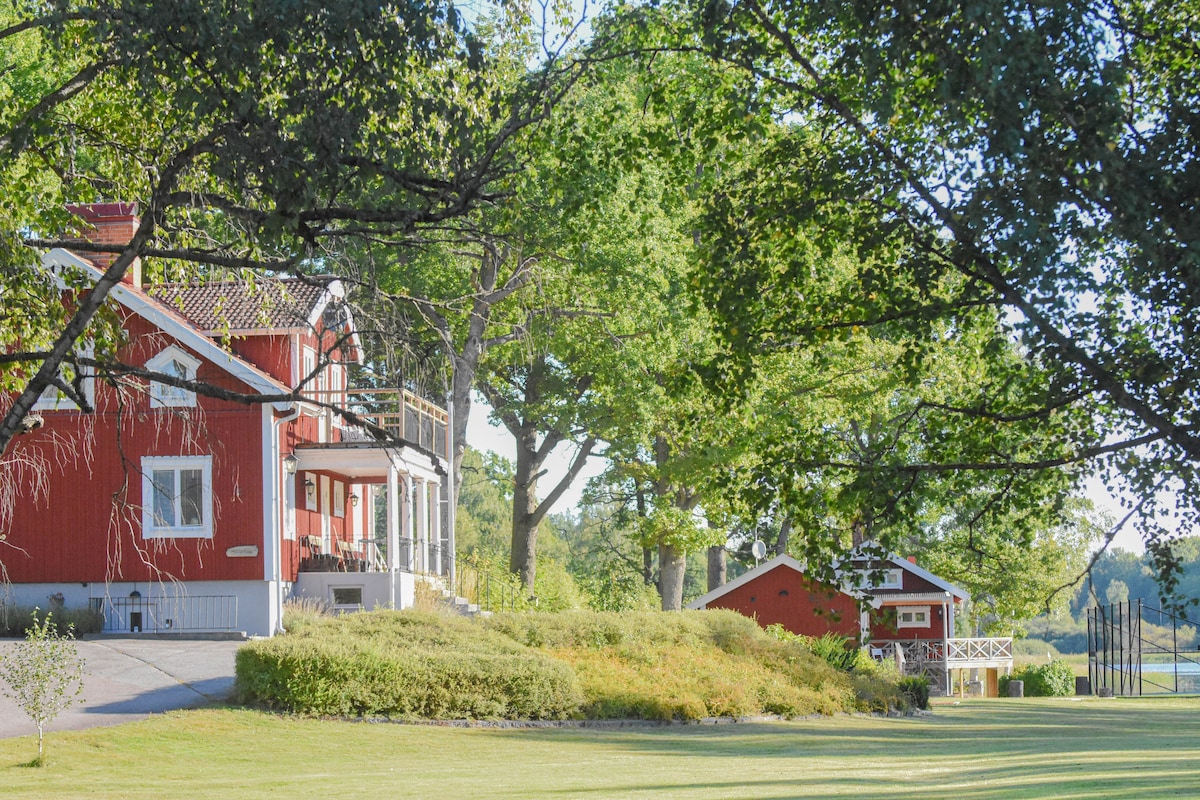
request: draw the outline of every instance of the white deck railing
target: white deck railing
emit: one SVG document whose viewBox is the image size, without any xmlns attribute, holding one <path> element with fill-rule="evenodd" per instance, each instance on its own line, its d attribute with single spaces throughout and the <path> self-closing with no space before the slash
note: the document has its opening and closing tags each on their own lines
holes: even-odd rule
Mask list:
<svg viewBox="0 0 1200 800">
<path fill-rule="evenodd" d="M 1012 638 L 979 638 L 936 640 L 912 640 L 872 641 L 871 646 L 872 654 L 886 658 L 894 657 L 898 647 L 903 663 L 914 664 L 942 665 L 949 668 L 956 668 L 975 665 L 980 666 L 990 663 L 1012 661 Z"/>
<path fill-rule="evenodd" d="M 449 416 L 447 411 L 409 391 L 397 389 L 359 388 L 342 390 L 308 390 L 303 393 L 305 397 L 324 402 L 351 412 L 360 418 L 397 438 L 426 448 L 441 458 L 446 458 L 448 453 Z M 343 439 L 350 441 L 374 441 L 373 437 L 366 429 L 351 427 L 344 428 Z"/>
</svg>

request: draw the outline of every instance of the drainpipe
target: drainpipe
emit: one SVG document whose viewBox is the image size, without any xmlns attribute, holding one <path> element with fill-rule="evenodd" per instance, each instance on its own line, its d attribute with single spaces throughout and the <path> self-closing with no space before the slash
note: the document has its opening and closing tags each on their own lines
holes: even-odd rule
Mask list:
<svg viewBox="0 0 1200 800">
<path fill-rule="evenodd" d="M 299 404 L 292 403 L 288 414 L 273 421 L 272 428 L 272 460 L 270 469 L 273 477 L 272 484 L 272 535 L 275 539 L 272 549 L 272 575 L 277 584 L 279 614 L 275 633 L 280 634 L 285 632 L 282 620 L 282 612 L 284 600 L 284 594 L 282 575 L 282 555 L 283 525 L 282 504 L 280 475 L 282 470 L 281 457 L 281 428 L 284 423 L 295 420 L 300 414 Z"/>
</svg>

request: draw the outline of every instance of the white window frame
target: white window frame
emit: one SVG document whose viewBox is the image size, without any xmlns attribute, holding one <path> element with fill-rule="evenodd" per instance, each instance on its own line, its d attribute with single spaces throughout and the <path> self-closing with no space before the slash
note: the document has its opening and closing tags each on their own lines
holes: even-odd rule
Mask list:
<svg viewBox="0 0 1200 800">
<path fill-rule="evenodd" d="M 931 626 L 931 619 L 930 621 L 931 609 L 929 606 L 898 606 L 896 610 L 896 618 L 897 628 L 927 628 Z M 905 620 L 905 614 L 909 615 L 909 620 Z M 918 615 L 924 618 L 918 620 Z"/>
<path fill-rule="evenodd" d="M 175 345 L 169 345 L 145 363 L 147 369 L 157 372 L 170 374 L 169 365 L 176 363 L 183 368 L 183 374 L 178 376 L 184 380 L 195 381 L 201 361 Z M 194 407 L 197 403 L 196 393 L 188 390 L 150 380 L 150 408 Z"/>
<path fill-rule="evenodd" d="M 144 539 L 179 538 L 213 538 L 212 456 L 206 455 L 187 457 L 143 457 L 141 461 L 142 481 L 142 535 Z M 176 521 L 182 518 L 179 494 L 179 474 L 185 470 L 199 470 L 201 474 L 201 492 L 200 509 L 202 520 L 201 525 L 161 525 L 155 516 L 155 499 L 154 471 L 172 471 L 176 474 L 174 486 L 173 508 Z"/>
<path fill-rule="evenodd" d="M 32 409 L 34 411 L 69 411 L 78 410 L 79 406 L 59 390 L 57 386 L 51 385 L 44 390 L 35 403 Z M 88 372 L 81 370 L 84 377 L 81 383 L 85 399 L 91 406 L 95 407 L 95 380 Z M 79 347 L 79 355 L 90 358 L 94 352 L 93 346 L 89 343 Z"/>
<path fill-rule="evenodd" d="M 892 568 L 884 571 L 883 580 L 877 588 L 884 589 L 903 589 L 903 570 L 899 568 Z"/>
<path fill-rule="evenodd" d="M 298 377 L 298 383 L 302 383 L 304 388 L 303 394 L 310 398 L 315 397 L 314 385 L 317 379 L 313 374 L 316 368 L 316 351 L 311 347 L 304 345 L 301 349 L 302 356 L 301 365 L 301 371 Z"/>
</svg>

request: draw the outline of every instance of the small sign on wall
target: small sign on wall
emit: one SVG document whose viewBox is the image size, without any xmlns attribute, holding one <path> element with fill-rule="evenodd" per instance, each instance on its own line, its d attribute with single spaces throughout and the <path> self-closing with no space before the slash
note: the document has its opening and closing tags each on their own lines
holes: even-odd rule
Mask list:
<svg viewBox="0 0 1200 800">
<path fill-rule="evenodd" d="M 244 545 L 231 547 L 226 550 L 227 557 L 236 558 L 256 557 L 259 553 L 259 547 L 256 545 Z"/>
</svg>

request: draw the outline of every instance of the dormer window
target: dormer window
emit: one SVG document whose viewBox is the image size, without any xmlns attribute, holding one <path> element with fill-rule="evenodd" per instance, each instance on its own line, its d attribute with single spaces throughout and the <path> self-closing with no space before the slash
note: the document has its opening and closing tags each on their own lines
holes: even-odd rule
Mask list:
<svg viewBox="0 0 1200 800">
<path fill-rule="evenodd" d="M 145 363 L 148 370 L 185 381 L 195 381 L 200 361 L 176 346 L 170 346 Z M 196 405 L 196 396 L 194 392 L 184 388 L 151 380 L 150 386 L 150 399 L 152 408 L 174 407 L 190 407 Z"/>
<path fill-rule="evenodd" d="M 77 410 L 79 406 L 55 385 L 51 385 L 45 389 L 34 405 L 33 410 L 40 411 Z M 94 405 L 94 380 L 87 371 L 82 371 L 84 377 L 80 383 L 84 398 L 89 405 Z M 73 373 L 69 365 L 64 364 L 60 371 L 60 378 L 69 383 L 73 383 Z M 85 343 L 79 350 L 80 356 L 89 357 L 93 356 L 93 348 L 90 343 Z"/>
<path fill-rule="evenodd" d="M 902 581 L 903 571 L 900 569 L 889 569 L 883 572 L 883 579 L 877 588 L 886 589 L 903 589 Z"/>
</svg>

